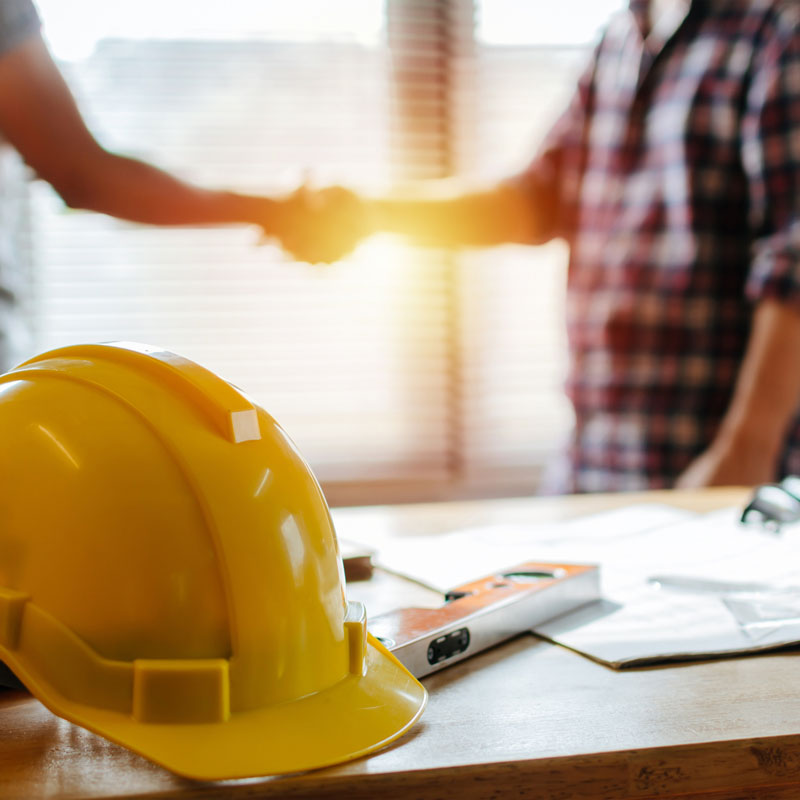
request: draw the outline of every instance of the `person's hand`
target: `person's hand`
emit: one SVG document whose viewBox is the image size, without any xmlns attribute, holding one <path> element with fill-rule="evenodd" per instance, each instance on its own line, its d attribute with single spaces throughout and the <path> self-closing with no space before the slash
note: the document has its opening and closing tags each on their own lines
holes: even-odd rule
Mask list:
<svg viewBox="0 0 800 800">
<path fill-rule="evenodd" d="M 340 260 L 350 253 L 368 232 L 364 204 L 358 195 L 343 187 L 334 186 L 314 191 L 303 185 L 282 201 L 274 232 L 285 251 L 298 261 L 313 263 L 330 263 Z"/>
<path fill-rule="evenodd" d="M 752 486 L 776 480 L 776 460 L 769 448 L 757 441 L 744 441 L 734 442 L 714 441 L 706 450 L 693 460 L 677 479 L 675 487 L 680 489 L 701 488 L 711 486 Z"/>
</svg>

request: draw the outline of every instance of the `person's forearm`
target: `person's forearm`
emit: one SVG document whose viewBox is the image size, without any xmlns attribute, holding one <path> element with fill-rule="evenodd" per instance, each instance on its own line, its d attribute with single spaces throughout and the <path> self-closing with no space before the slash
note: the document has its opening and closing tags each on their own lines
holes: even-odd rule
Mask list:
<svg viewBox="0 0 800 800">
<path fill-rule="evenodd" d="M 103 153 L 61 180 L 52 183 L 69 207 L 98 212 L 135 222 L 156 225 L 194 225 L 259 224 L 269 232 L 271 220 L 279 216 L 281 204 L 274 199 L 225 191 L 218 191 L 196 187 L 180 180 L 174 176 L 147 163 L 110 153 Z"/>
<path fill-rule="evenodd" d="M 88 129 L 71 93 L 40 36 L 33 36 L 8 52 L 0 60 L 0 132 L 39 177 L 51 184 L 69 206 L 103 213 L 137 222 L 160 225 L 195 225 L 255 223 L 271 232 L 272 217 L 282 206 L 267 199 L 195 187 L 149 164 L 105 151 Z"/>
<path fill-rule="evenodd" d="M 748 346 L 737 380 L 733 396 L 717 436 L 721 440 L 758 446 L 771 459 L 776 459 L 789 425 L 797 413 L 800 402 L 800 313 L 797 309 L 773 300 L 764 300 L 756 307 Z"/>
<path fill-rule="evenodd" d="M 773 481 L 778 478 L 778 459 L 788 429 L 800 406 L 800 313 L 795 308 L 765 299 L 757 306 L 747 348 L 728 409 L 714 438 L 706 450 L 697 457 L 677 479 L 676 486 L 680 488 L 695 488 L 714 485 L 751 485 Z"/>
<path fill-rule="evenodd" d="M 508 243 L 537 243 L 536 219 L 530 201 L 524 193 L 510 186 L 501 186 L 487 191 L 439 197 L 422 192 L 411 198 L 404 197 L 367 200 L 368 226 L 372 231 L 402 234 L 421 244 L 442 247 L 482 247 Z"/>
</svg>

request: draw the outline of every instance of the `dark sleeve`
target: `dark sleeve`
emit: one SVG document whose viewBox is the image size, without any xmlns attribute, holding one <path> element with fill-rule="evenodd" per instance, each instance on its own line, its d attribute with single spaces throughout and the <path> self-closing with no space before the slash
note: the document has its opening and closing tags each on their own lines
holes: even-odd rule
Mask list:
<svg viewBox="0 0 800 800">
<path fill-rule="evenodd" d="M 31 0 L 0 0 L 0 55 L 15 47 L 31 36 L 38 33 L 41 27 L 41 23 L 37 12 Z"/>
<path fill-rule="evenodd" d="M 750 273 L 746 288 L 748 297 L 754 302 L 767 297 L 791 303 L 800 310 L 800 32 L 797 27 L 800 14 L 794 12 L 779 18 L 754 65 L 754 74 L 747 98 L 747 105 L 742 124 L 742 160 L 749 182 L 750 224 L 755 233 Z"/>
</svg>

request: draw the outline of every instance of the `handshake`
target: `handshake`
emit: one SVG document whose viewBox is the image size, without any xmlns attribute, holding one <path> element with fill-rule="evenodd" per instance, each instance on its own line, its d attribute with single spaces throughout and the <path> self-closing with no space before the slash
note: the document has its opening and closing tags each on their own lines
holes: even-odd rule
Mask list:
<svg viewBox="0 0 800 800">
<path fill-rule="evenodd" d="M 272 201 L 271 210 L 267 219 L 259 221 L 267 237 L 274 237 L 288 254 L 298 261 L 313 263 L 332 263 L 345 257 L 366 237 L 375 232 L 369 211 L 369 203 L 350 190 L 340 186 L 333 186 L 318 190 L 313 190 L 303 185 L 288 196 Z"/>
</svg>

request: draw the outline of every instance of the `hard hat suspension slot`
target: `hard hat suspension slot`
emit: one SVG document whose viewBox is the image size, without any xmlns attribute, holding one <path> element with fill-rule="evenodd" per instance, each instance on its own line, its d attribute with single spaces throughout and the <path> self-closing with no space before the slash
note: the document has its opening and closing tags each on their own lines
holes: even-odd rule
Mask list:
<svg viewBox="0 0 800 800">
<path fill-rule="evenodd" d="M 0 644 L 11 650 L 16 649 L 18 643 L 22 617 L 26 603 L 30 598 L 28 594 L 5 588 L 0 588 Z"/>
<path fill-rule="evenodd" d="M 365 606 L 360 602 L 348 601 L 344 623 L 349 645 L 349 670 L 352 675 L 364 675 L 366 671 L 367 633 L 367 622 Z"/>
<path fill-rule="evenodd" d="M 133 717 L 139 721 L 150 723 L 214 723 L 227 721 L 230 715 L 230 698 L 228 661 L 221 659 L 172 660 L 166 659 L 139 659 L 134 662 L 133 687 Z"/>
</svg>

